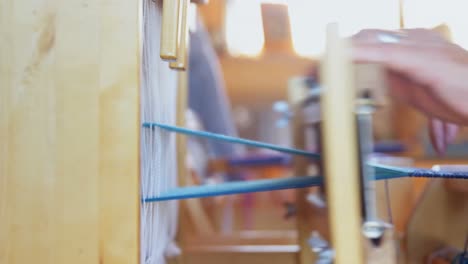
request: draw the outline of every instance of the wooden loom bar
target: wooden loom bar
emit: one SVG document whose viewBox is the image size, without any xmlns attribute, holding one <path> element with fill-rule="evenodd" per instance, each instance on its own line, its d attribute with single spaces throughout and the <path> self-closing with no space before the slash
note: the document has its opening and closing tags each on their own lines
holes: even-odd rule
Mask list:
<svg viewBox="0 0 468 264">
<path fill-rule="evenodd" d="M 315 259 L 308 241 L 310 237 L 311 222 L 310 207 L 308 200 L 307 202 L 308 189 L 306 188 L 296 189 L 296 194 L 297 218 L 296 223 L 298 234 L 298 241 L 300 248 L 298 259 L 299 264 L 313 263 Z M 293 122 L 294 145 L 296 148 L 305 149 L 306 145 L 305 138 L 305 134 L 303 122 L 302 110 L 299 105 L 294 113 Z M 308 175 L 308 167 L 309 161 L 307 157 L 296 156 L 294 159 L 294 175 Z"/>
<path fill-rule="evenodd" d="M 178 35 L 179 27 L 178 29 L 179 21 L 179 6 L 183 0 L 163 0 L 162 9 L 162 21 L 161 36 L 160 57 L 165 60 L 173 61 L 177 59 L 178 41 Z"/>
<path fill-rule="evenodd" d="M 181 126 L 185 126 L 186 124 L 187 97 L 188 87 L 187 72 L 180 72 L 178 75 L 178 84 L 176 114 L 176 125 Z M 186 137 L 178 134 L 176 138 L 177 172 L 178 177 L 177 181 L 179 186 L 186 186 L 188 174 L 186 166 L 187 150 L 186 151 L 187 143 Z M 176 239 L 178 244 L 183 247 L 184 239 L 183 233 L 184 233 L 187 222 L 186 218 L 187 212 L 181 208 L 185 205 L 186 201 L 179 201 L 179 205 L 181 205 L 178 210 L 179 211 L 178 220 L 178 226 Z M 168 264 L 181 264 L 186 262 L 183 259 L 183 255 L 182 255 L 172 259 L 168 259 Z"/>
<path fill-rule="evenodd" d="M 140 32 L 139 13 L 141 2 L 124 0 L 102 1 L 74 1 L 2 0 L 0 4 L 0 116 L 0 166 L 0 263 L 73 264 L 139 263 L 139 122 Z"/>
<path fill-rule="evenodd" d="M 182 70 L 187 70 L 188 50 L 188 46 L 187 48 L 188 42 L 189 29 L 188 20 L 188 11 L 190 3 L 190 0 L 181 0 L 179 10 L 179 14 L 178 31 L 179 29 L 178 39 L 177 56 L 176 61 L 170 62 L 169 66 L 173 69 Z"/>
<path fill-rule="evenodd" d="M 336 254 L 334 263 L 363 263 L 364 260 L 360 228 L 361 224 L 359 196 L 358 151 L 354 110 L 355 94 L 352 65 L 349 57 L 347 43 L 339 38 L 337 24 L 332 24 L 327 27 L 327 52 L 321 67 L 321 79 L 325 91 L 322 98 L 323 119 L 322 132 L 324 143 L 324 162 L 326 178 L 327 198 L 329 210 L 332 245 Z"/>
</svg>

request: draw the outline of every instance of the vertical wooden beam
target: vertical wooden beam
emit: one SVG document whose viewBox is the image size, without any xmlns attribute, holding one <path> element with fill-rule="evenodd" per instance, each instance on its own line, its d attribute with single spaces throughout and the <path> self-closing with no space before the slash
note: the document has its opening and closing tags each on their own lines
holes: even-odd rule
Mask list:
<svg viewBox="0 0 468 264">
<path fill-rule="evenodd" d="M 12 44 L 12 31 L 8 24 L 12 19 L 11 11 L 13 2 L 0 0 L 0 59 L 0 86 L 0 172 L 0 258 L 0 263 L 8 263 L 9 245 L 10 245 L 9 228 L 11 220 L 10 213 L 10 209 L 13 205 L 8 202 L 7 198 L 10 181 L 9 170 L 9 153 L 11 140 L 7 140 L 10 133 L 9 129 L 10 117 L 9 113 L 11 92 L 9 88 L 12 82 L 12 68 L 11 64 L 13 59 Z"/>
<path fill-rule="evenodd" d="M 188 102 L 188 72 L 182 71 L 178 73 L 178 85 L 177 102 L 176 125 L 182 127 L 186 127 L 186 114 Z M 186 164 L 187 152 L 187 140 L 186 136 L 181 134 L 176 134 L 177 145 L 178 185 L 181 186 L 187 186 L 187 168 Z"/>
<path fill-rule="evenodd" d="M 57 183 L 50 188 L 54 196 L 47 199 L 43 190 L 35 194 L 54 206 L 51 212 L 55 217 L 54 227 L 49 230 L 49 234 L 57 237 L 57 243 L 53 247 L 57 249 L 56 263 L 63 262 L 78 263 L 93 262 L 100 257 L 99 246 L 99 209 L 100 205 L 99 196 L 99 153 L 100 149 L 99 136 L 99 85 L 100 81 L 99 50 L 99 2 L 87 2 L 87 9 L 80 5 L 75 1 L 67 3 L 59 2 L 49 11 L 39 9 L 38 13 L 43 15 L 48 13 L 55 20 L 50 25 L 54 40 L 51 50 L 54 54 L 55 69 L 44 69 L 44 73 L 55 83 L 54 90 L 50 90 L 46 87 L 35 87 L 49 94 L 54 106 L 41 114 L 51 119 L 56 124 L 51 124 L 50 130 L 42 130 L 37 132 L 40 137 L 50 137 L 53 155 L 37 157 L 34 162 L 50 162 L 55 168 L 55 174 L 48 174 L 28 175 L 40 182 L 50 181 Z M 30 160 L 23 160 L 27 166 L 34 165 Z M 25 213 L 33 218 L 36 214 L 31 211 Z M 38 258 L 38 263 L 47 263 L 44 259 Z M 28 230 L 32 226 L 24 225 L 23 229 Z M 30 140 L 38 141 L 38 137 L 34 136 Z M 29 245 L 32 250 L 38 245 Z M 29 104 L 24 104 L 26 110 Z"/>
<path fill-rule="evenodd" d="M 324 141 L 324 161 L 326 177 L 327 199 L 329 210 L 332 244 L 336 252 L 335 263 L 339 264 L 346 263 L 364 263 L 361 233 L 361 214 L 359 198 L 358 151 L 354 110 L 355 94 L 352 65 L 350 60 L 349 51 L 345 41 L 339 38 L 337 25 L 331 24 L 327 30 L 327 52 L 321 67 L 321 78 L 324 89 L 322 100 L 323 118 L 322 133 Z"/>
<path fill-rule="evenodd" d="M 296 206 L 297 208 L 296 223 L 298 234 L 298 241 L 300 248 L 298 263 L 303 264 L 310 263 L 314 263 L 315 258 L 308 241 L 310 237 L 311 229 L 311 223 L 310 206 L 307 200 L 308 190 L 307 188 L 304 188 L 296 190 Z M 302 109 L 298 105 L 294 112 L 293 125 L 294 147 L 300 149 L 305 149 L 306 145 L 302 114 Z M 307 157 L 297 156 L 294 159 L 294 163 L 293 167 L 294 175 L 301 177 L 308 175 L 308 164 L 309 162 Z"/>
<path fill-rule="evenodd" d="M 112 0 L 50 1 L 28 0 L 0 0 L 0 106 L 0 133 L 2 142 L 0 148 L 0 263 L 25 263 L 51 264 L 71 263 L 139 263 L 139 106 L 139 44 L 140 34 L 139 17 L 140 1 Z"/>
<path fill-rule="evenodd" d="M 186 113 L 188 101 L 188 74 L 185 70 L 178 73 L 178 85 L 176 117 L 176 125 L 178 126 L 185 127 L 186 123 Z M 180 134 L 176 135 L 177 161 L 178 186 L 187 186 L 187 178 L 189 177 L 186 164 L 187 164 L 187 141 L 186 136 Z M 187 216 L 188 212 L 185 209 L 187 205 L 185 201 L 179 201 L 179 208 L 177 240 L 182 249 L 184 248 L 184 235 L 188 223 Z M 179 263 L 177 264 L 185 263 L 183 252 L 182 250 L 182 256 L 176 259 L 171 260 L 170 264 Z"/>
<path fill-rule="evenodd" d="M 140 58 L 140 12 L 142 0 L 135 1 L 117 0 L 100 0 L 98 21 L 100 26 L 99 37 L 99 83 L 99 183 L 99 246 L 100 264 L 110 263 L 115 264 L 139 263 L 140 185 L 140 123 Z"/>
</svg>

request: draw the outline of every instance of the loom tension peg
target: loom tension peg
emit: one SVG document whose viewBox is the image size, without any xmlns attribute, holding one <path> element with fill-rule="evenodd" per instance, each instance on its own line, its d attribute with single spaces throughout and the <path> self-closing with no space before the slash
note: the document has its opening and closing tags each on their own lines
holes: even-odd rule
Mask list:
<svg viewBox="0 0 468 264">
<path fill-rule="evenodd" d="M 321 236 L 318 231 L 313 231 L 309 240 L 308 241 L 309 245 L 314 253 L 317 255 L 317 259 L 315 263 L 316 264 L 332 264 L 334 259 L 334 252 L 327 241 L 323 238 Z"/>
<path fill-rule="evenodd" d="M 161 45 L 160 46 L 160 57 L 164 60 L 168 61 L 171 69 L 179 70 L 183 71 L 187 69 L 188 53 L 189 25 L 189 7 L 191 3 L 198 4 L 207 4 L 208 0 L 163 0 L 162 11 Z"/>
<path fill-rule="evenodd" d="M 382 221 L 365 221 L 362 228 L 363 235 L 367 238 L 371 240 L 372 244 L 375 246 L 379 246 L 382 238 L 383 237 L 386 230 L 394 228 L 392 227 L 394 226 L 390 224 Z"/>
<path fill-rule="evenodd" d="M 377 102 L 375 100 L 367 98 L 358 98 L 356 101 L 356 105 L 358 109 L 361 106 L 365 106 L 370 107 L 373 109 L 375 109 L 380 108 L 384 106 L 384 104 Z"/>
<path fill-rule="evenodd" d="M 310 193 L 307 197 L 307 201 L 312 205 L 315 207 L 323 209 L 327 207 L 326 201 L 325 201 L 323 193 Z"/>
<path fill-rule="evenodd" d="M 286 127 L 289 123 L 293 116 L 293 113 L 288 103 L 284 101 L 278 101 L 274 103 L 272 107 L 274 112 L 278 113 L 279 114 L 279 118 L 276 122 L 276 126 L 280 128 Z"/>
<path fill-rule="evenodd" d="M 179 25 L 179 6 L 183 0 L 163 0 L 162 5 L 162 19 L 161 32 L 160 55 L 161 59 L 169 61 L 175 61 L 177 58 L 178 43 Z"/>
<path fill-rule="evenodd" d="M 189 25 L 189 21 L 188 16 L 189 12 L 190 0 L 180 0 L 179 3 L 177 30 L 178 34 L 177 35 L 177 50 L 175 62 L 174 60 L 169 63 L 169 67 L 172 69 L 184 71 L 187 69 L 188 51 Z"/>
</svg>

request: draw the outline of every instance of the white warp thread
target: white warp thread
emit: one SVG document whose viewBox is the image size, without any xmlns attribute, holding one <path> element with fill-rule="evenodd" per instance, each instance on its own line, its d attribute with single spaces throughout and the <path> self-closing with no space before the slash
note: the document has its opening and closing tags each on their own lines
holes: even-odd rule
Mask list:
<svg viewBox="0 0 468 264">
<path fill-rule="evenodd" d="M 142 41 L 141 94 L 141 122 L 158 122 L 176 125 L 176 118 L 177 75 L 175 71 L 169 69 L 168 63 L 161 60 L 159 55 L 160 45 L 161 24 L 160 1 L 144 0 L 142 10 L 142 28 L 143 32 Z M 141 193 L 143 198 L 158 196 L 162 192 L 177 185 L 177 167 L 175 134 L 156 129 L 141 129 Z M 180 251 L 174 241 L 177 228 L 178 208 L 176 200 L 167 202 L 149 203 L 141 203 L 141 264 L 166 264 L 166 257 L 176 256 Z"/>
</svg>

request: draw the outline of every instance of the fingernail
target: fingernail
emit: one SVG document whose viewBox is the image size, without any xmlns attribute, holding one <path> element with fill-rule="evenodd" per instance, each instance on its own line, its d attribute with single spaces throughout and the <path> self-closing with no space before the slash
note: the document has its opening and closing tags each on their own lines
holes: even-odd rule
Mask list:
<svg viewBox="0 0 468 264">
<path fill-rule="evenodd" d="M 445 131 L 444 127 L 445 127 L 444 123 L 441 121 L 436 119 L 432 119 L 430 123 L 430 129 L 433 146 L 437 154 L 441 155 L 445 155 L 446 146 Z"/>
<path fill-rule="evenodd" d="M 449 123 L 446 123 L 445 128 L 445 142 L 446 144 L 450 144 L 454 142 L 457 136 L 459 129 L 459 128 L 457 125 Z"/>
</svg>

